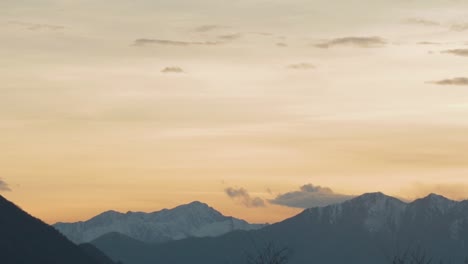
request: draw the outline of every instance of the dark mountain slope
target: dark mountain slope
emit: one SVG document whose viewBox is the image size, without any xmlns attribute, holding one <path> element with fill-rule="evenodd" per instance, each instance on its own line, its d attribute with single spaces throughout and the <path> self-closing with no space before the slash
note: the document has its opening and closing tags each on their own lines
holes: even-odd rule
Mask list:
<svg viewBox="0 0 468 264">
<path fill-rule="evenodd" d="M 91 257 L 100 264 L 115 264 L 110 258 L 97 248 L 93 245 L 89 243 L 84 243 L 86 244 L 80 244 L 79 246 L 85 253 L 87 255 Z M 121 263 L 116 263 L 119 264 Z"/>
<path fill-rule="evenodd" d="M 5 264 L 97 264 L 109 264 L 100 262 L 87 255 L 84 251 L 67 239 L 52 227 L 31 216 L 1 196 L 0 197 L 0 263 Z"/>
</svg>

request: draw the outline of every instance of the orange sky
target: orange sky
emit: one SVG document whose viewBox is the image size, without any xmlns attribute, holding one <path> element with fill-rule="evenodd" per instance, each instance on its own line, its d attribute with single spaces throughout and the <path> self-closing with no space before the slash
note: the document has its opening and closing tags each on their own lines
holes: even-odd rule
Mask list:
<svg viewBox="0 0 468 264">
<path fill-rule="evenodd" d="M 338 195 L 354 195 L 375 190 L 410 199 L 435 192 L 457 199 L 468 197 L 468 99 L 467 58 L 468 2 L 447 0 L 379 1 L 359 0 L 357 4 L 321 0 L 263 1 L 242 0 L 228 3 L 212 0 L 201 0 L 195 4 L 180 0 L 165 1 L 69 1 L 65 0 L 7 1 L 0 2 L 0 135 L 0 178 L 12 190 L 0 193 L 47 222 L 83 220 L 105 210 L 154 211 L 197 200 L 205 202 L 224 213 L 255 222 L 275 222 L 298 213 L 300 209 L 270 204 L 269 200 L 307 184 L 329 187 Z M 239 198 L 233 199 L 224 192 L 228 187 L 245 189 L 251 197 L 265 200 L 266 207 L 246 207 Z"/>
</svg>

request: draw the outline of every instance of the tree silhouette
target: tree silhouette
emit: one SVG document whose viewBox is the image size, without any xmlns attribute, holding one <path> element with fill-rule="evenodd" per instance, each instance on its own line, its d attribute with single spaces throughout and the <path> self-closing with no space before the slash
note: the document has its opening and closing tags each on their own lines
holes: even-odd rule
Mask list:
<svg viewBox="0 0 468 264">
<path fill-rule="evenodd" d="M 254 255 L 247 255 L 247 264 L 284 264 L 288 263 L 290 258 L 291 252 L 288 247 L 277 247 L 274 243 L 270 242 L 264 248 L 258 249 Z"/>
</svg>

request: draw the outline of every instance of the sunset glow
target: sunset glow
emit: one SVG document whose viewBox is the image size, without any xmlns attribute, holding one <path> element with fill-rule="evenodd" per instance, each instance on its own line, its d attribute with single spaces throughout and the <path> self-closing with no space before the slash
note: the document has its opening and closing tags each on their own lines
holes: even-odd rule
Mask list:
<svg viewBox="0 0 468 264">
<path fill-rule="evenodd" d="M 435 192 L 454 199 L 468 199 L 468 1 L 443 0 L 347 1 L 313 0 L 241 0 L 237 1 L 189 0 L 101 0 L 1 0 L 0 8 L 0 193 L 27 211 L 49 223 L 84 220 L 107 210 L 152 212 L 197 200 L 207 203 L 224 214 L 260 223 L 281 221 L 302 211 L 281 194 L 317 192 L 330 200 L 377 191 L 409 200 Z"/>
</svg>

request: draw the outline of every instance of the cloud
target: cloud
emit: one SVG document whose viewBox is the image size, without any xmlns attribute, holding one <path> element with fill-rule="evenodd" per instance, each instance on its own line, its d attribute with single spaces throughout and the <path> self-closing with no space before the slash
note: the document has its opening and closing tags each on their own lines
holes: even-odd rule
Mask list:
<svg viewBox="0 0 468 264">
<path fill-rule="evenodd" d="M 247 207 L 252 208 L 262 207 L 266 207 L 265 201 L 261 198 L 257 197 L 251 197 L 247 190 L 243 188 L 234 188 L 230 187 L 225 189 L 225 192 L 230 198 L 235 199 L 239 201 L 244 205 Z"/>
<path fill-rule="evenodd" d="M 219 39 L 228 40 L 234 40 L 239 38 L 242 37 L 242 34 L 238 33 L 234 34 L 230 34 L 218 36 Z"/>
<path fill-rule="evenodd" d="M 451 49 L 453 50 L 448 50 L 442 51 L 442 53 L 446 53 L 455 55 L 460 56 L 467 56 L 468 58 L 468 49 Z"/>
<path fill-rule="evenodd" d="M 11 190 L 6 182 L 1 179 L 0 180 L 0 191 L 11 191 Z"/>
<path fill-rule="evenodd" d="M 450 28 L 452 29 L 450 30 L 457 31 L 464 31 L 468 30 L 468 23 L 463 23 L 461 24 L 453 24 Z"/>
<path fill-rule="evenodd" d="M 156 45 L 177 46 L 213 46 L 222 44 L 222 42 L 212 41 L 176 41 L 172 40 L 156 39 L 150 39 L 142 38 L 134 41 L 134 46 Z"/>
<path fill-rule="evenodd" d="M 270 36 L 274 36 L 274 35 L 273 33 L 263 32 L 247 32 L 250 34 L 258 35 L 262 36 L 266 36 L 266 37 Z"/>
<path fill-rule="evenodd" d="M 289 46 L 285 43 L 283 42 L 280 42 L 276 43 L 276 46 L 281 47 L 287 47 Z"/>
<path fill-rule="evenodd" d="M 172 67 L 166 67 L 162 70 L 160 71 L 163 73 L 184 73 L 184 70 L 183 69 L 179 67 L 174 66 Z"/>
<path fill-rule="evenodd" d="M 292 64 L 287 67 L 287 68 L 297 70 L 308 70 L 315 69 L 315 66 L 311 64 L 307 63 L 300 63 L 296 64 Z"/>
<path fill-rule="evenodd" d="M 464 86 L 468 86 L 468 78 L 462 77 L 456 77 L 458 78 L 445 79 L 433 82 L 432 83 L 440 85 L 451 85 Z"/>
<path fill-rule="evenodd" d="M 354 46 L 362 48 L 372 48 L 381 47 L 388 43 L 383 39 L 379 37 L 374 36 L 372 37 L 350 37 L 338 38 L 334 39 L 321 43 L 315 45 L 316 47 L 321 48 L 329 48 L 337 46 Z"/>
<path fill-rule="evenodd" d="M 421 42 L 417 42 L 418 45 L 440 45 L 442 44 L 438 42 L 422 41 Z"/>
<path fill-rule="evenodd" d="M 339 194 L 333 192 L 330 188 L 308 184 L 303 186 L 298 190 L 278 195 L 275 199 L 269 200 L 270 203 L 289 207 L 300 208 L 308 208 L 326 206 L 332 204 L 338 203 L 354 198 L 354 196 Z"/>
<path fill-rule="evenodd" d="M 421 25 L 426 26 L 441 26 L 441 24 L 440 23 L 436 21 L 419 18 L 410 18 L 405 20 L 402 22 L 405 24 Z"/>
<path fill-rule="evenodd" d="M 56 31 L 65 29 L 65 27 L 63 26 L 48 24 L 42 24 L 34 23 L 19 21 L 11 21 L 7 24 L 19 26 L 27 29 L 32 31 L 47 30 Z"/>
<path fill-rule="evenodd" d="M 194 29 L 194 31 L 204 33 L 202 32 L 207 32 L 215 30 L 221 28 L 220 26 L 216 25 L 203 25 L 201 26 L 200 26 Z"/>
</svg>

